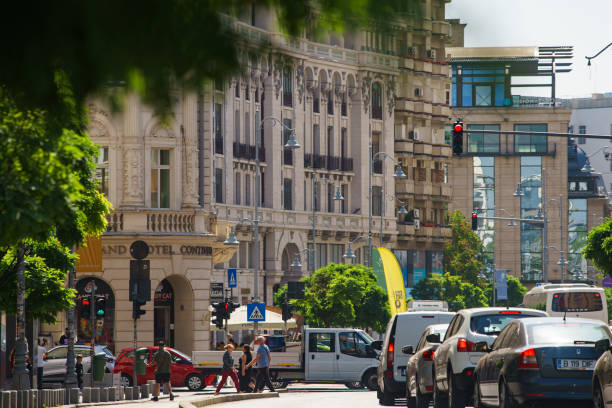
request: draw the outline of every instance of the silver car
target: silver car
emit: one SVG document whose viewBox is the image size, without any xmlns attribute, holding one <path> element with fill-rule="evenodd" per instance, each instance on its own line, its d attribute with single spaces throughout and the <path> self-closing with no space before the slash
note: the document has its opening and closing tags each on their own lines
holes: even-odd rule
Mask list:
<svg viewBox="0 0 612 408">
<path fill-rule="evenodd" d="M 66 367 L 67 345 L 59 345 L 48 350 L 43 357 L 43 382 L 63 382 L 66 375 Z M 83 357 L 83 373 L 87 373 L 91 371 L 90 345 L 74 345 L 75 359 L 78 355 Z M 106 367 L 105 372 L 112 373 L 116 359 L 112 352 L 104 345 L 95 345 L 95 353 L 103 353 L 107 356 L 106 363 Z"/>
<path fill-rule="evenodd" d="M 449 324 L 437 324 L 428 326 L 423 333 L 415 349 L 413 345 L 407 345 L 402 348 L 402 353 L 412 355 L 409 359 L 406 368 L 406 388 L 407 404 L 408 408 L 427 408 L 432 398 L 433 389 L 432 368 L 432 363 L 434 354 L 440 343 L 431 343 L 427 341 L 427 336 L 432 335 L 439 335 L 442 342 Z"/>
</svg>

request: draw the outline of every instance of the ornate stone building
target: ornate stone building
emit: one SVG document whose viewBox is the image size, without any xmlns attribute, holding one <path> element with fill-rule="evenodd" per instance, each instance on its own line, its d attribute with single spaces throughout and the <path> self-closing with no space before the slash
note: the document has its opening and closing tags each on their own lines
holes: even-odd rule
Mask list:
<svg viewBox="0 0 612 408">
<path fill-rule="evenodd" d="M 173 122 L 166 127 L 134 95 L 127 98 L 123 112 L 114 114 L 100 101 L 92 100 L 90 135 L 100 147 L 98 170 L 101 187 L 114 205 L 108 232 L 101 237 L 101 266 L 78 272 L 80 296 L 86 294 L 92 280 L 114 305 L 98 329 L 100 340 L 112 343 L 117 351 L 132 344 L 131 304 L 128 299 L 129 245 L 140 238 L 153 248 L 150 255 L 153 298 L 139 322 L 139 342 L 145 345 L 162 338 L 184 352 L 209 348 L 211 287 L 227 281 L 227 268 L 238 268 L 238 286 L 232 294 L 242 305 L 252 300 L 254 281 L 253 224 L 256 195 L 255 174 L 257 155 L 261 166 L 259 297 L 271 304 L 275 287 L 331 262 L 351 262 L 343 257 L 350 242 L 357 256 L 352 262 L 366 262 L 370 207 L 373 244 L 396 249 L 407 275 L 407 286 L 412 286 L 412 262 L 423 262 L 423 274 L 451 231 L 445 227 L 445 205 L 450 195 L 446 173 L 450 152 L 444 138 L 444 126 L 449 123 L 450 78 L 444 48 L 450 34 L 450 25 L 444 21 L 444 0 L 423 0 L 423 17 L 406 16 L 391 23 L 392 30 L 381 32 L 367 30 L 290 38 L 281 33 L 270 10 L 255 10 L 246 17 L 228 17 L 228 22 L 246 39 L 241 46 L 242 73 L 224 82 L 208 83 L 196 95 L 176 90 Z M 290 134 L 292 128 L 301 148 L 291 151 L 283 148 Z M 239 244 L 232 248 L 223 243 L 230 229 L 234 227 Z M 407 178 L 394 179 L 396 165 L 400 164 Z M 80 334 L 89 334 L 86 322 L 80 320 Z M 396 214 L 403 204 L 410 210 L 408 216 Z M 257 130 L 262 124 L 261 145 L 257 148 Z M 297 254 L 304 266 L 292 267 Z M 369 152 L 376 158 L 370 168 Z"/>
</svg>

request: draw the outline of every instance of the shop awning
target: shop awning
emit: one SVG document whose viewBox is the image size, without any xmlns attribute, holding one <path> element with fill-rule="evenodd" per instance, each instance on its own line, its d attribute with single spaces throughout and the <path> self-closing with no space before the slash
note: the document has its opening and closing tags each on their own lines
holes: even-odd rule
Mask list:
<svg viewBox="0 0 612 408">
<path fill-rule="evenodd" d="M 254 322 L 247 321 L 247 305 L 242 305 L 231 314 L 230 318 L 227 322 L 227 330 L 231 331 L 244 330 L 254 330 Z M 259 329 L 277 330 L 281 330 L 285 328 L 285 323 L 282 319 L 282 314 L 273 311 L 271 307 L 266 307 L 266 321 L 259 321 Z M 296 319 L 292 318 L 287 321 L 287 328 L 293 328 L 297 327 Z M 220 331 L 212 322 L 212 315 L 210 325 L 211 331 Z"/>
</svg>

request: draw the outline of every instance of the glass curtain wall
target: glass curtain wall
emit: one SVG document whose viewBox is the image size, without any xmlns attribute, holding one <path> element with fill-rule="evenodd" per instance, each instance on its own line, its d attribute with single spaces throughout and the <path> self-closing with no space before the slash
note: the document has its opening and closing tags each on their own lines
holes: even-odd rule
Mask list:
<svg viewBox="0 0 612 408">
<path fill-rule="evenodd" d="M 490 219 L 488 220 L 479 217 L 495 217 L 495 161 L 494 157 L 473 157 L 473 211 L 477 212 L 479 216 L 477 233 L 483 243 L 485 254 L 485 259 L 483 260 L 485 264 L 495 264 L 495 259 L 494 247 L 495 225 L 494 220 Z"/>
<path fill-rule="evenodd" d="M 528 218 L 537 219 L 539 210 L 542 202 L 542 162 L 541 157 L 521 157 L 521 186 L 524 195 L 521 198 L 521 218 Z M 521 265 L 522 279 L 530 281 L 542 280 L 542 229 L 540 225 L 523 222 L 521 224 Z"/>
<path fill-rule="evenodd" d="M 468 133 L 468 152 L 473 153 L 496 153 L 500 152 L 500 134 L 474 133 Z M 494 130 L 499 131 L 501 126 L 494 124 L 481 124 L 479 125 L 468 125 L 468 130 Z"/>
<path fill-rule="evenodd" d="M 567 279 L 572 280 L 587 280 L 587 262 L 582 256 L 581 252 L 585 246 L 587 241 L 587 199 L 569 199 L 568 230 L 568 252 Z"/>
</svg>

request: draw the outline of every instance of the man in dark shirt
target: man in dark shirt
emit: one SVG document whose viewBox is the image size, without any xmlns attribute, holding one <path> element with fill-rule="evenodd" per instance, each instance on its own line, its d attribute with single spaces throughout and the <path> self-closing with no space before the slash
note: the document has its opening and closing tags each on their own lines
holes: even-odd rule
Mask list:
<svg viewBox="0 0 612 408">
<path fill-rule="evenodd" d="M 171 355 L 164 347 L 164 343 L 163 341 L 159 343 L 159 350 L 153 355 L 153 361 L 147 365 L 150 365 L 156 364 L 155 373 L 155 378 L 156 384 L 154 396 L 152 400 L 157 402 L 161 384 L 167 383 L 170 393 L 170 400 L 175 399 L 172 391 L 170 379 L 171 373 L 171 365 L 172 359 Z"/>
<path fill-rule="evenodd" d="M 60 337 L 59 344 L 62 345 L 67 345 L 70 337 L 69 335 L 70 333 L 68 328 L 66 328 L 64 334 Z"/>
</svg>

